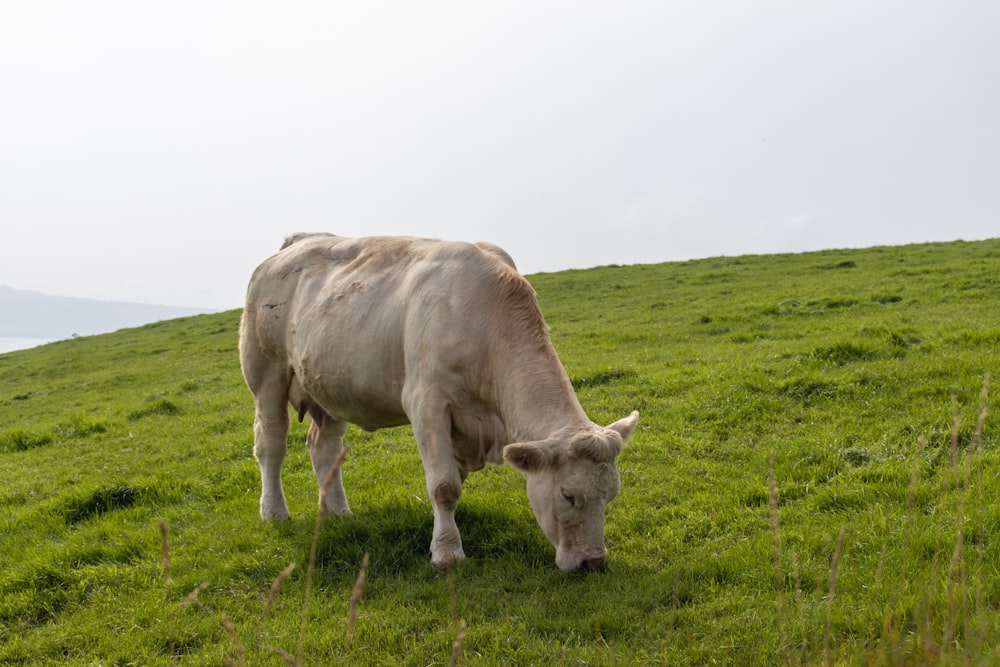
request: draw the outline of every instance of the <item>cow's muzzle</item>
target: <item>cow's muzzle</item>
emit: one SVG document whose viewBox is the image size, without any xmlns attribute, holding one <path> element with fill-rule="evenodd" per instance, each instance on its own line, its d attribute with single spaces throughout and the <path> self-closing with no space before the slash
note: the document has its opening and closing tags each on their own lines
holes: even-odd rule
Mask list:
<svg viewBox="0 0 1000 667">
<path fill-rule="evenodd" d="M 599 556 L 601 557 L 590 558 L 583 561 L 579 569 L 584 572 L 602 572 L 606 570 L 607 564 L 607 560 L 605 556 Z"/>
</svg>

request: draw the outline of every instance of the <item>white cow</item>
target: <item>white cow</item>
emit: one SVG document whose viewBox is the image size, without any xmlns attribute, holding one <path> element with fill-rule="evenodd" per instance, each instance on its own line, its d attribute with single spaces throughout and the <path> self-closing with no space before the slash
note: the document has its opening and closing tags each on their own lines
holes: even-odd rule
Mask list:
<svg viewBox="0 0 1000 667">
<path fill-rule="evenodd" d="M 345 238 L 327 234 L 297 234 L 287 239 L 281 251 L 261 264 L 251 279 L 240 329 L 240 352 L 243 374 L 255 400 L 254 452 L 262 473 L 261 515 L 265 520 L 289 517 L 280 472 L 286 449 L 290 402 L 301 420 L 307 412 L 313 419 L 307 440 L 319 487 L 320 511 L 350 514 L 340 474 L 342 439 L 349 422 L 368 430 L 411 423 L 421 456 L 434 516 L 431 563 L 440 569 L 465 558 L 454 512 L 465 477 L 486 464 L 505 461 L 525 475 L 529 502 L 545 535 L 556 546 L 556 563 L 564 571 L 605 568 L 604 521 L 606 504 L 619 493 L 619 476 L 614 462 L 637 423 L 638 411 L 604 428 L 588 420 L 550 341 L 533 289 L 517 272 L 509 255 L 496 246 L 402 237 Z"/>
</svg>

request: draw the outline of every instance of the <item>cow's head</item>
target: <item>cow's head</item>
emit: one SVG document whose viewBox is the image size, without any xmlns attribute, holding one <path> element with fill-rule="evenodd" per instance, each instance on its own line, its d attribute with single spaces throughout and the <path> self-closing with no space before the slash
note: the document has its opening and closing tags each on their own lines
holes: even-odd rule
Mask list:
<svg viewBox="0 0 1000 667">
<path fill-rule="evenodd" d="M 638 422 L 638 411 L 602 429 L 558 434 L 543 441 L 509 444 L 502 450 L 505 461 L 525 475 L 529 502 L 542 530 L 556 548 L 556 564 L 564 571 L 605 569 L 607 551 L 604 542 L 604 525 L 606 505 L 619 493 L 619 477 L 615 461 Z"/>
</svg>

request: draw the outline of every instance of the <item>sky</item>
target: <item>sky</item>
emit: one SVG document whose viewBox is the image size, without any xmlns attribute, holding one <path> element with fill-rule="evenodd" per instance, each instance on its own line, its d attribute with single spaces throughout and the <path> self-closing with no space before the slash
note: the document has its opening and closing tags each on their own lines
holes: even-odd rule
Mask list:
<svg viewBox="0 0 1000 667">
<path fill-rule="evenodd" d="M 34 0 L 0 3 L 0 284 L 59 295 L 221 309 L 240 307 L 251 271 L 295 231 L 327 231 L 346 236 L 397 234 L 497 243 L 508 250 L 524 274 L 610 264 L 652 263 L 709 257 L 998 237 L 1000 225 L 1000 4 L 992 0 L 814 0 L 809 2 L 762 0 L 344 2 Z"/>
</svg>

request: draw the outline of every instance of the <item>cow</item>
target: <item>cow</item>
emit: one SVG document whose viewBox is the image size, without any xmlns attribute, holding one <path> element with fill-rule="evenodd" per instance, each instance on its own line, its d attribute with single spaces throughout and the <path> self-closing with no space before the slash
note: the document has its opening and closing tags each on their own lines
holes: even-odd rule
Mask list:
<svg viewBox="0 0 1000 667">
<path fill-rule="evenodd" d="M 544 534 L 556 548 L 556 565 L 564 571 L 598 571 L 606 568 L 604 529 L 606 505 L 620 492 L 616 459 L 638 423 L 638 411 L 603 428 L 588 419 L 551 342 L 533 288 L 517 271 L 512 258 L 498 246 L 405 237 L 350 238 L 321 233 L 290 235 L 280 251 L 263 262 L 252 275 L 240 327 L 239 350 L 243 374 L 255 403 L 254 452 L 262 477 L 260 513 L 263 520 L 289 517 L 281 477 L 289 424 L 289 403 L 301 422 L 307 413 L 312 420 L 306 439 L 319 487 L 319 510 L 323 513 L 350 515 L 341 475 L 343 437 L 350 422 L 368 431 L 411 423 L 424 469 L 427 491 L 433 508 L 432 565 L 443 569 L 466 558 L 454 514 L 466 476 L 490 463 L 507 463 L 525 476 L 528 501 Z"/>
</svg>

